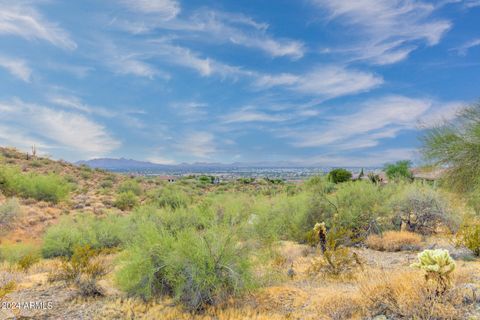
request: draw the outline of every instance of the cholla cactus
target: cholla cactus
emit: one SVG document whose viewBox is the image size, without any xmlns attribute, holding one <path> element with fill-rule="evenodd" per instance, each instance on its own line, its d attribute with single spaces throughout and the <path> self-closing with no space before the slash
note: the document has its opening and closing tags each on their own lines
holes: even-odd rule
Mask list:
<svg viewBox="0 0 480 320">
<path fill-rule="evenodd" d="M 437 293 L 442 293 L 449 288 L 452 284 L 452 273 L 455 269 L 456 265 L 454 261 L 449 254 L 448 250 L 440 249 L 436 249 L 434 250 L 425 250 L 418 254 L 418 262 L 411 265 L 413 267 L 421 269 L 427 272 L 425 276 L 427 281 L 432 280 L 436 282 L 438 286 L 437 289 Z"/>
<path fill-rule="evenodd" d="M 326 250 L 327 240 L 327 232 L 326 227 L 324 222 L 320 223 L 316 223 L 313 229 L 316 234 L 318 234 L 319 242 L 322 252 L 323 254 Z"/>
</svg>

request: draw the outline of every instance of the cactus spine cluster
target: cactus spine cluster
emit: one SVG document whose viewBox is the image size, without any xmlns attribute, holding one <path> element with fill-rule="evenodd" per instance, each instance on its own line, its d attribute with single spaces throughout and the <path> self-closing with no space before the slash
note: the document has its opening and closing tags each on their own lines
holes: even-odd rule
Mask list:
<svg viewBox="0 0 480 320">
<path fill-rule="evenodd" d="M 425 276 L 427 281 L 434 281 L 438 285 L 436 289 L 437 293 L 442 293 L 452 286 L 452 274 L 456 266 L 455 261 L 451 257 L 448 250 L 440 249 L 433 250 L 425 250 L 418 254 L 418 262 L 411 265 L 413 267 L 418 268 L 426 272 Z"/>
</svg>

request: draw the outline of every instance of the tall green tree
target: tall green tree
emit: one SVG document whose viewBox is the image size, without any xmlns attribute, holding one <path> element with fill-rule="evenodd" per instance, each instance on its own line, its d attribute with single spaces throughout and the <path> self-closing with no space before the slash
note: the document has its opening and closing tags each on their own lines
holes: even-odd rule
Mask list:
<svg viewBox="0 0 480 320">
<path fill-rule="evenodd" d="M 392 164 L 386 164 L 384 168 L 384 170 L 388 178 L 392 180 L 397 179 L 411 179 L 412 177 L 412 173 L 410 172 L 410 168 L 412 164 L 410 160 L 402 160 Z"/>
<path fill-rule="evenodd" d="M 480 101 L 459 111 L 456 118 L 442 123 L 427 131 L 423 138 L 423 144 L 422 151 L 425 158 L 437 165 L 449 168 L 446 174 L 447 184 L 458 191 L 467 192 L 480 189 Z"/>
</svg>

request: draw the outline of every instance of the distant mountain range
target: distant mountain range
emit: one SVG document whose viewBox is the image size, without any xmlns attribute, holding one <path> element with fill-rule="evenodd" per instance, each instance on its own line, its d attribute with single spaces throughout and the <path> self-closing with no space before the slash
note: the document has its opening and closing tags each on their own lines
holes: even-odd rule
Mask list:
<svg viewBox="0 0 480 320">
<path fill-rule="evenodd" d="M 220 169 L 225 168 L 266 168 L 311 167 L 319 167 L 314 165 L 308 166 L 299 165 L 291 162 L 282 161 L 276 162 L 263 162 L 249 163 L 237 162 L 228 164 L 218 163 L 197 162 L 195 163 L 183 163 L 174 165 L 158 164 L 150 162 L 121 158 L 98 158 L 96 159 L 86 160 L 75 162 L 79 165 L 86 165 L 93 168 L 97 168 L 116 171 L 154 170 L 190 170 L 210 168 L 215 168 Z"/>
</svg>

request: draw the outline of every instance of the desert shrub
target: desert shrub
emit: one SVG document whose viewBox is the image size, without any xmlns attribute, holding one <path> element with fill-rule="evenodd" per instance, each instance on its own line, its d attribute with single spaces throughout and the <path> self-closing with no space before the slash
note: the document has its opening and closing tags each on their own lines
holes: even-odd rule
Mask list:
<svg viewBox="0 0 480 320">
<path fill-rule="evenodd" d="M 394 213 L 393 223 L 399 228 L 402 224 L 406 226 L 407 230 L 413 232 L 418 232 L 422 234 L 430 234 L 434 233 L 442 226 L 447 227 L 452 230 L 457 226 L 447 202 L 441 197 L 439 193 L 430 187 L 424 185 L 412 184 L 390 200 L 390 205 Z"/>
<path fill-rule="evenodd" d="M 183 191 L 178 188 L 168 187 L 164 187 L 166 188 L 157 189 L 149 193 L 148 198 L 149 196 L 149 203 L 153 204 L 158 207 L 163 208 L 168 208 L 175 209 L 183 207 L 187 207 L 189 203 L 189 198 L 187 194 Z"/>
<path fill-rule="evenodd" d="M 473 252 L 475 256 L 480 256 L 480 222 L 474 221 L 470 221 L 466 223 L 460 228 L 455 237 L 455 241 L 457 245 L 461 245 L 464 246 Z"/>
<path fill-rule="evenodd" d="M 15 198 L 10 198 L 12 199 L 8 199 L 5 203 L 0 205 L 0 225 L 3 229 L 4 228 L 8 227 L 13 221 L 21 215 L 21 209 L 18 200 Z"/>
<path fill-rule="evenodd" d="M 120 193 L 125 193 L 130 192 L 137 196 L 140 196 L 142 193 L 142 189 L 140 185 L 137 181 L 133 180 L 130 179 L 125 181 L 118 187 L 117 192 Z"/>
<path fill-rule="evenodd" d="M 466 198 L 468 206 L 472 208 L 477 216 L 478 217 L 480 217 L 480 187 L 476 187 L 475 189 L 467 194 L 466 193 Z"/>
<path fill-rule="evenodd" d="M 181 208 L 174 211 L 165 208 L 160 209 L 153 206 L 142 206 L 135 209 L 131 215 L 127 218 L 127 234 L 137 234 L 142 232 L 141 229 L 144 225 L 151 225 L 157 228 L 160 228 L 172 233 L 176 233 L 186 228 L 190 228 L 198 230 L 202 230 L 208 228 L 215 222 L 215 218 L 213 212 L 209 210 L 204 210 L 198 207 L 186 209 L 187 208 Z"/>
<path fill-rule="evenodd" d="M 359 315 L 361 314 L 362 307 L 361 302 L 361 298 L 355 291 L 354 293 L 348 292 L 342 292 L 338 290 L 331 290 L 331 292 L 323 294 L 319 297 L 318 306 L 319 313 L 328 317 L 327 319 L 335 320 L 356 319 L 360 319 Z M 318 319 L 324 319 L 323 317 Z"/>
<path fill-rule="evenodd" d="M 118 283 L 129 294 L 149 299 L 157 296 L 168 295 L 173 297 L 191 311 L 198 311 L 209 305 L 214 305 L 224 302 L 230 297 L 238 294 L 249 287 L 251 283 L 251 276 L 247 249 L 239 244 L 234 232 L 227 228 L 212 228 L 201 231 L 194 229 L 185 229 L 174 233 L 150 224 L 144 224 L 139 227 L 141 231 L 133 242 L 124 253 L 122 267 L 117 276 Z"/>
<path fill-rule="evenodd" d="M 130 210 L 139 204 L 139 202 L 138 198 L 133 192 L 129 191 L 125 192 L 123 192 L 117 195 L 117 197 L 113 205 L 123 211 L 128 210 Z"/>
<path fill-rule="evenodd" d="M 100 218 L 89 215 L 80 215 L 75 217 L 65 217 L 57 224 L 47 229 L 43 239 L 42 254 L 45 258 L 60 257 L 72 257 L 75 247 L 81 247 L 87 245 L 96 250 L 119 247 L 124 244 L 128 236 L 127 231 L 128 221 L 122 217 L 111 215 L 104 218 Z"/>
<path fill-rule="evenodd" d="M 14 291 L 16 287 L 16 285 L 15 281 L 12 280 L 2 281 L 2 279 L 0 279 L 0 300 L 6 295 Z"/>
<path fill-rule="evenodd" d="M 100 187 L 104 189 L 111 189 L 113 186 L 113 182 L 110 180 L 104 180 L 100 183 Z"/>
<path fill-rule="evenodd" d="M 335 184 L 329 180 L 327 176 L 312 176 L 312 177 L 305 181 L 305 186 L 307 190 L 315 194 L 327 194 L 332 192 L 335 188 Z"/>
<path fill-rule="evenodd" d="M 365 244 L 370 248 L 374 250 L 396 252 L 394 251 L 416 250 L 420 249 L 422 240 L 419 235 L 411 232 L 403 231 L 388 231 L 380 235 L 372 234 L 366 239 Z"/>
<path fill-rule="evenodd" d="M 331 182 L 336 183 L 340 183 L 345 182 L 351 180 L 352 176 L 352 173 L 349 171 L 345 169 L 341 168 L 331 170 L 328 174 L 328 177 Z"/>
<path fill-rule="evenodd" d="M 368 318 L 372 318 L 380 314 L 395 319 L 436 319 L 440 320 L 457 319 L 461 319 L 464 314 L 463 305 L 463 299 L 457 290 L 451 290 L 446 294 L 440 295 L 436 295 L 429 282 L 425 281 L 423 276 L 420 272 L 395 270 L 390 272 L 368 272 L 359 279 L 359 293 L 363 300 L 361 303 Z"/>
<path fill-rule="evenodd" d="M 65 175 L 64 177 L 65 181 L 71 184 L 78 184 L 78 181 L 75 176 L 71 175 Z"/>
<path fill-rule="evenodd" d="M 26 271 L 34 264 L 39 260 L 40 256 L 38 248 L 32 245 L 24 244 L 12 244 L 10 245 L 2 245 L 0 248 L 0 260 L 7 261 L 10 265 L 18 266 L 21 270 Z"/>
<path fill-rule="evenodd" d="M 117 215 L 111 214 L 103 218 L 92 217 L 90 223 L 86 226 L 87 228 L 89 224 L 93 230 L 95 236 L 95 240 L 90 244 L 95 249 L 108 249 L 120 247 L 124 244 L 129 234 L 125 234 L 128 229 L 128 219 Z"/>
<path fill-rule="evenodd" d="M 388 210 L 384 204 L 387 196 L 382 188 L 367 181 L 360 181 L 341 184 L 335 194 L 327 196 L 327 203 L 323 204 L 325 213 L 323 218 L 318 221 L 323 221 L 329 226 L 334 225 L 345 230 L 351 230 L 352 239 L 356 241 L 362 240 L 371 233 L 379 233 L 387 222 L 386 218 L 388 214 Z"/>
<path fill-rule="evenodd" d="M 398 161 L 394 164 L 387 164 L 384 166 L 384 170 L 387 176 L 390 180 L 407 179 L 411 179 L 412 177 L 412 173 L 410 172 L 411 162 L 412 161 L 406 160 L 400 160 L 402 161 Z"/>
<path fill-rule="evenodd" d="M 65 199 L 70 191 L 70 185 L 61 177 L 55 174 L 41 175 L 33 173 L 23 174 L 18 168 L 10 167 L 0 168 L 0 190 L 6 194 L 12 196 L 17 195 L 26 198 L 33 198 L 37 200 L 55 203 Z"/>
<path fill-rule="evenodd" d="M 242 184 L 253 184 L 251 183 L 255 182 L 255 178 L 251 177 L 247 178 L 245 178 L 241 177 L 243 178 L 238 178 L 237 181 L 238 182 Z"/>
<path fill-rule="evenodd" d="M 199 177 L 198 180 L 199 181 L 204 184 L 212 184 L 214 181 L 215 177 L 213 176 L 212 176 L 203 175 Z"/>
<path fill-rule="evenodd" d="M 44 258 L 61 257 L 70 257 L 73 253 L 74 247 L 81 245 L 86 245 L 89 241 L 86 236 L 79 229 L 75 227 L 75 222 L 70 218 L 64 218 L 60 223 L 49 228 L 46 232 L 43 239 L 42 254 Z"/>
<path fill-rule="evenodd" d="M 249 225 L 253 229 L 252 233 L 259 239 L 265 242 L 271 243 L 278 240 L 293 240 L 300 241 L 304 238 L 304 234 L 311 228 L 306 222 L 308 210 L 307 199 L 307 194 L 299 194 L 292 196 L 288 196 L 284 193 L 276 196 L 269 201 L 260 197 L 255 200 L 251 199 L 251 203 L 246 203 L 241 207 L 237 208 L 236 222 L 246 218 Z M 232 208 L 224 212 L 232 212 Z M 243 200 L 248 201 L 248 198 Z"/>
<path fill-rule="evenodd" d="M 82 296 L 96 296 L 103 295 L 101 288 L 98 286 L 98 282 L 107 272 L 105 265 L 99 257 L 97 252 L 88 245 L 76 247 L 70 259 L 65 259 L 60 263 L 60 268 L 49 275 L 49 281 L 57 281 L 62 280 L 69 284 L 72 284 L 76 286 Z"/>
<path fill-rule="evenodd" d="M 349 232 L 340 228 L 334 227 L 327 231 L 324 224 L 319 224 L 317 223 L 314 228 L 314 233 L 318 235 L 318 241 L 321 251 L 321 256 L 313 260 L 307 272 L 312 275 L 318 275 L 332 277 L 349 276 L 356 267 L 362 267 L 362 263 L 357 255 L 344 245 L 349 236 Z"/>
<path fill-rule="evenodd" d="M 379 174 L 372 173 L 368 173 L 368 175 L 367 176 L 369 181 L 376 184 L 380 183 L 382 180 L 382 179 Z"/>
<path fill-rule="evenodd" d="M 425 250 L 418 254 L 418 262 L 411 265 L 412 267 L 420 269 L 425 272 L 425 279 L 434 283 L 436 295 L 442 294 L 452 287 L 452 274 L 456 267 L 455 261 L 450 256 L 448 250 L 438 249 L 434 250 Z"/>
</svg>

